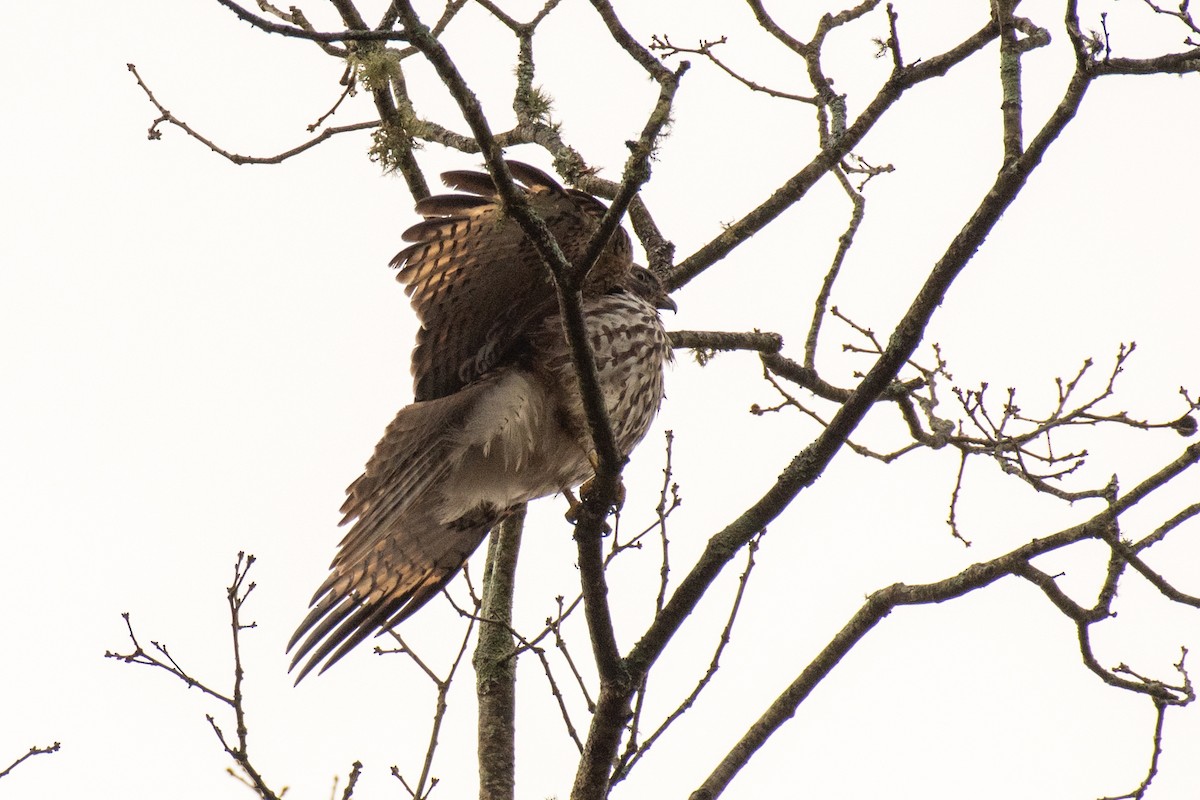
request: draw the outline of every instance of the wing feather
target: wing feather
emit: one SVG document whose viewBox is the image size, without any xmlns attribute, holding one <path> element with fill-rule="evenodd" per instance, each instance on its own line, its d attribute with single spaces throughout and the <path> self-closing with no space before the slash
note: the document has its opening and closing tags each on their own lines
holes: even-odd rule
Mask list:
<svg viewBox="0 0 1200 800">
<path fill-rule="evenodd" d="M 355 522 L 339 544 L 339 551 L 331 566 L 335 573 L 349 565 L 357 563 L 383 540 L 409 512 L 413 505 L 425 500 L 461 460 L 466 446 L 459 435 L 467 421 L 474 418 L 477 406 L 486 401 L 504 375 L 496 374 L 447 397 L 412 404 L 400 410 L 377 445 L 361 476 L 348 487 L 346 500 L 341 509 L 344 515 L 341 524 Z M 318 595 L 328 587 L 323 586 Z"/>
<path fill-rule="evenodd" d="M 474 458 L 487 462 L 489 450 L 500 448 L 504 457 L 525 458 L 535 439 L 530 426 L 542 417 L 528 407 L 528 380 L 515 370 L 498 370 L 450 396 L 408 405 L 393 419 L 362 474 L 347 490 L 343 523 L 352 523 L 331 565 L 329 574 L 310 600 L 310 611 L 288 644 L 295 652 L 292 667 L 304 662 L 299 679 L 323 661 L 326 668 L 389 620 L 399 621 L 429 599 L 449 581 L 512 502 L 501 495 L 486 495 L 487 488 L 453 481 L 452 473 Z M 449 497 L 448 486 L 457 487 Z"/>
<path fill-rule="evenodd" d="M 321 673 L 370 635 L 398 623 L 419 609 L 450 581 L 500 517 L 498 511 L 475 519 L 460 529 L 439 529 L 429 515 L 417 513 L 400 520 L 385 542 L 348 571 L 341 564 L 321 588 L 310 612 L 289 642 L 288 651 L 295 649 L 291 667 L 304 663 L 297 677 L 297 683 L 322 662 Z"/>
<path fill-rule="evenodd" d="M 538 254 L 515 221 L 505 215 L 491 178 L 483 172 L 453 171 L 442 175 L 447 186 L 469 194 L 435 196 L 418 202 L 417 209 L 426 219 L 405 231 L 404 240 L 412 243 L 391 260 L 421 323 L 412 362 L 416 400 L 425 400 L 449 395 L 521 353 L 530 325 L 552 313 L 557 303 L 553 283 Z M 545 172 L 521 162 L 509 161 L 509 167 L 534 209 L 547 224 L 568 260 L 579 260 L 606 207 L 588 194 L 564 188 Z M 629 235 L 621 228 L 610 241 L 601 268 L 592 270 L 599 283 L 593 290 L 602 294 L 629 272 L 632 262 Z"/>
</svg>

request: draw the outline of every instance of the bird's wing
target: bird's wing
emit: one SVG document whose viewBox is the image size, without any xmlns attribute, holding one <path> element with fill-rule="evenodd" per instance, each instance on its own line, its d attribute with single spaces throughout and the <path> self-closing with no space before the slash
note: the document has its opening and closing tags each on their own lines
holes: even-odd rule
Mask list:
<svg viewBox="0 0 1200 800">
<path fill-rule="evenodd" d="M 454 528 L 439 527 L 429 513 L 410 513 L 402 521 L 404 526 L 354 561 L 337 566 L 318 592 L 310 612 L 289 641 L 288 650 L 296 649 L 291 666 L 305 662 L 297 677 L 297 683 L 319 665 L 322 673 L 374 632 L 392 627 L 415 612 L 436 595 L 456 574 L 499 518 L 499 514 L 481 515 L 476 519 L 463 521 Z"/>
<path fill-rule="evenodd" d="M 412 357 L 415 397 L 420 401 L 451 394 L 514 355 L 531 323 L 552 313 L 557 306 L 553 284 L 535 248 L 527 240 L 519 225 L 503 211 L 491 177 L 479 172 L 457 171 L 442 175 L 448 186 L 470 194 L 440 195 L 421 200 L 415 208 L 426 219 L 406 231 L 403 238 L 412 243 L 391 260 L 422 325 Z M 535 210 L 546 223 L 568 260 L 577 261 L 607 207 L 586 193 L 565 189 L 546 173 L 514 160 L 507 164 Z M 631 246 L 627 232 L 619 228 L 592 273 L 608 284 L 599 288 L 605 292 L 631 268 Z"/>
<path fill-rule="evenodd" d="M 342 524 L 353 522 L 331 565 L 331 573 L 313 596 L 309 613 L 289 642 L 288 650 L 296 649 L 292 667 L 306 660 L 298 680 L 324 660 L 322 671 L 375 631 L 396 624 L 427 602 L 450 580 L 510 505 L 522 499 L 519 485 L 506 497 L 486 477 L 488 464 L 506 465 L 527 462 L 538 441 L 536 429 L 545 420 L 544 399 L 525 372 L 503 368 L 447 397 L 413 404 L 401 410 L 388 428 L 363 473 L 348 489 Z M 460 478 L 482 474 L 482 480 Z"/>
</svg>

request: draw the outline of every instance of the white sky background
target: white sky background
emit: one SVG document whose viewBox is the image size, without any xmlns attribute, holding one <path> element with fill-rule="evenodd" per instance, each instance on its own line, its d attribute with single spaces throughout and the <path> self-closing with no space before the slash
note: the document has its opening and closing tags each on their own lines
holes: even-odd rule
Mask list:
<svg viewBox="0 0 1200 800">
<path fill-rule="evenodd" d="M 414 218 L 403 184 L 366 160 L 367 134 L 346 134 L 280 167 L 234 167 L 170 127 L 158 143 L 144 138 L 155 113 L 124 66 L 133 61 L 167 108 L 230 150 L 262 156 L 293 147 L 336 96 L 341 67 L 311 45 L 256 33 L 213 2 L 6 4 L 4 63 L 4 236 L 0 238 L 0 449 L 1 767 L 34 744 L 64 743 L 0 782 L 3 797 L 245 797 L 203 716 L 212 712 L 232 736 L 229 714 L 165 674 L 102 659 L 104 650 L 129 648 L 120 612 L 129 611 L 142 641 L 161 640 L 196 678 L 227 688 L 230 663 L 224 593 L 239 549 L 258 556 L 247 616 L 260 626 L 243 637 L 252 757 L 271 783 L 297 798 L 322 798 L 355 758 L 367 765 L 356 798 L 404 797 L 387 768 L 417 775 L 432 709 L 432 689 L 401 656 L 377 657 L 365 646 L 327 674 L 292 689 L 283 648 L 339 541 L 337 506 L 389 419 L 412 397 L 407 365 L 416 323 L 387 264 Z M 1120 341 L 1139 343 L 1109 410 L 1166 420 L 1180 414 L 1179 385 L 1200 391 L 1195 350 L 1196 172 L 1200 87 L 1195 77 L 1098 80 L 1073 123 L 948 296 L 925 342 L 940 342 L 959 385 L 1017 386 L 1026 412 L 1044 411 L 1054 382 L 1095 357 L 1090 389 L 1099 390 Z M 898 610 L 864 639 L 732 784 L 726 797 L 928 798 L 1093 797 L 1131 790 L 1144 775 L 1154 714 L 1149 700 L 1106 687 L 1080 664 L 1072 627 L 1032 586 L 1011 578 L 950 604 Z M 958 459 L 950 451 L 916 453 L 887 468 L 844 451 L 819 482 L 769 528 L 730 648 L 709 694 L 648 756 L 613 797 L 685 796 L 871 592 L 894 582 L 932 581 L 1096 513 L 1091 502 L 1069 509 L 978 463 L 970 465 L 960 520 L 975 546 L 965 551 L 943 524 Z M 869 184 L 867 217 L 833 298 L 843 311 L 885 337 L 931 266 L 990 185 L 1000 160 L 996 48 L 908 93 L 856 152 L 898 170 Z M 817 428 L 794 412 L 755 419 L 745 409 L 776 402 L 751 354 L 724 355 L 703 370 L 681 352 L 661 418 L 627 471 L 626 529 L 650 519 L 662 470 L 662 429 L 676 431 L 675 466 L 685 503 L 671 519 L 675 578 L 706 540 L 756 499 Z M 694 58 L 646 198 L 681 260 L 810 159 L 815 139 L 811 108 L 749 95 Z M 815 293 L 850 209 L 829 179 L 780 221 L 678 293 L 673 328 L 779 331 L 799 359 Z M 653 86 L 603 38 L 587 3 L 568 0 L 538 37 L 537 63 L 569 141 L 614 179 L 654 97 Z M 691 3 L 623 16 L 641 41 L 664 31 L 679 45 L 729 34 L 724 58 L 762 82 L 804 93 L 796 61 L 753 29 L 743 4 Z M 1126 577 L 1115 620 L 1095 630 L 1099 660 L 1171 681 L 1180 645 L 1200 646 L 1198 617 L 1168 605 L 1142 580 Z M 521 661 L 519 796 L 567 796 L 576 758 L 535 660 Z M 578 586 L 562 500 L 544 500 L 532 510 L 521 563 L 517 623 L 530 631 Z M 705 669 L 743 561 L 733 563 L 651 677 L 651 714 L 669 712 Z M 516 41 L 473 9 L 453 25 L 445 41 L 503 128 Z M 1101 484 L 1115 471 L 1126 489 L 1176 456 L 1187 443 L 1171 431 L 1080 436 L 1094 455 L 1071 488 Z M 473 672 L 463 664 L 434 771 L 443 800 L 475 797 Z M 1027 137 L 1035 133 L 1065 84 L 1071 62 L 1058 4 L 1026 1 L 1021 12 L 1054 28 L 1055 44 L 1025 57 Z M 908 60 L 941 52 L 986 19 L 983 2 L 902 4 L 899 31 Z M 884 23 L 880 14 L 831 38 L 825 64 L 856 114 L 891 65 L 870 56 Z M 1200 716 L 1191 708 L 1167 715 L 1165 752 L 1151 797 L 1180 797 L 1200 784 Z M 644 626 L 658 581 L 654 546 L 612 572 L 623 647 Z M 1177 47 L 1184 31 L 1128 2 L 1105 5 L 1119 55 L 1144 55 Z M 1184 592 L 1200 589 L 1200 547 L 1194 522 L 1148 556 Z M 1141 536 L 1200 494 L 1200 477 L 1190 474 L 1125 520 L 1126 535 Z M 1098 548 L 1038 563 L 1089 604 L 1105 563 Z M 437 662 L 458 619 L 439 601 L 403 627 L 412 644 Z M 827 378 L 844 385 L 869 361 L 840 354 L 851 333 L 830 319 L 821 351 Z M 893 409 L 877 409 L 857 437 L 883 451 L 904 440 Z M 427 116 L 445 121 L 449 100 L 414 67 L 414 90 Z M 420 155 L 429 172 L 477 165 L 479 159 L 429 146 Z M 333 120 L 335 124 L 375 118 L 364 94 Z M 581 618 L 570 641 L 578 658 L 589 653 Z M 337 28 L 322 4 L 307 4 L 311 20 Z M 803 38 L 813 26 L 777 13 Z M 540 150 L 512 153 L 546 167 Z"/>
</svg>

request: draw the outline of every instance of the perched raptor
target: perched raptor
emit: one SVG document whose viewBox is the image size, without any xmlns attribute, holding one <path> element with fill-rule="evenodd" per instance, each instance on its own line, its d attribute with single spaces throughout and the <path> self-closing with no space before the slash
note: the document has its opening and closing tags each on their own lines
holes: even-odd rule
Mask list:
<svg viewBox="0 0 1200 800">
<path fill-rule="evenodd" d="M 353 523 L 289 646 L 301 679 L 319 664 L 326 669 L 371 634 L 395 625 L 412 614 L 446 585 L 493 527 L 518 504 L 575 487 L 592 476 L 592 447 L 552 278 L 516 221 L 503 212 L 492 178 L 480 172 L 455 171 L 442 175 L 446 184 L 464 194 L 432 196 L 415 205 L 424 220 L 404 233 L 407 247 L 392 260 L 421 324 L 412 358 L 415 402 L 398 412 L 360 477 L 347 489 L 343 523 Z M 645 435 L 663 398 L 663 369 L 672 352 L 657 309 L 676 308 L 656 276 L 633 262 L 629 235 L 619 227 L 586 278 L 581 300 L 601 386 L 618 447 L 627 454 Z M 564 188 L 541 170 L 510 160 L 509 169 L 571 263 L 579 260 L 607 207 L 589 194 Z"/>
</svg>

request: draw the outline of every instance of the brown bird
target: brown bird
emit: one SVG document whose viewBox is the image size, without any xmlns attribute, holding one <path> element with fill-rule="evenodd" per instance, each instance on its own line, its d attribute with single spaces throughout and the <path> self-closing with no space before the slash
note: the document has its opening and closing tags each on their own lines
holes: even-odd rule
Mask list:
<svg viewBox="0 0 1200 800">
<path fill-rule="evenodd" d="M 443 174 L 446 185 L 467 193 L 429 197 L 415 206 L 425 220 L 403 233 L 410 245 L 391 260 L 421 323 L 412 359 L 415 401 L 398 412 L 360 477 L 348 487 L 342 524 L 353 523 L 287 650 L 296 649 L 291 668 L 304 661 L 297 682 L 323 662 L 322 672 L 371 634 L 392 627 L 418 610 L 450 581 L 492 528 L 520 503 L 571 489 L 593 476 L 593 449 L 552 279 L 516 221 L 504 213 L 492 178 L 479 172 L 457 171 Z M 619 227 L 586 278 L 581 302 L 616 445 L 626 454 L 645 436 L 663 398 L 663 368 L 673 355 L 657 309 L 676 309 L 656 275 L 633 263 L 629 235 Z M 571 263 L 578 262 L 607 207 L 589 194 L 564 188 L 541 170 L 510 160 L 509 169 Z"/>
</svg>

